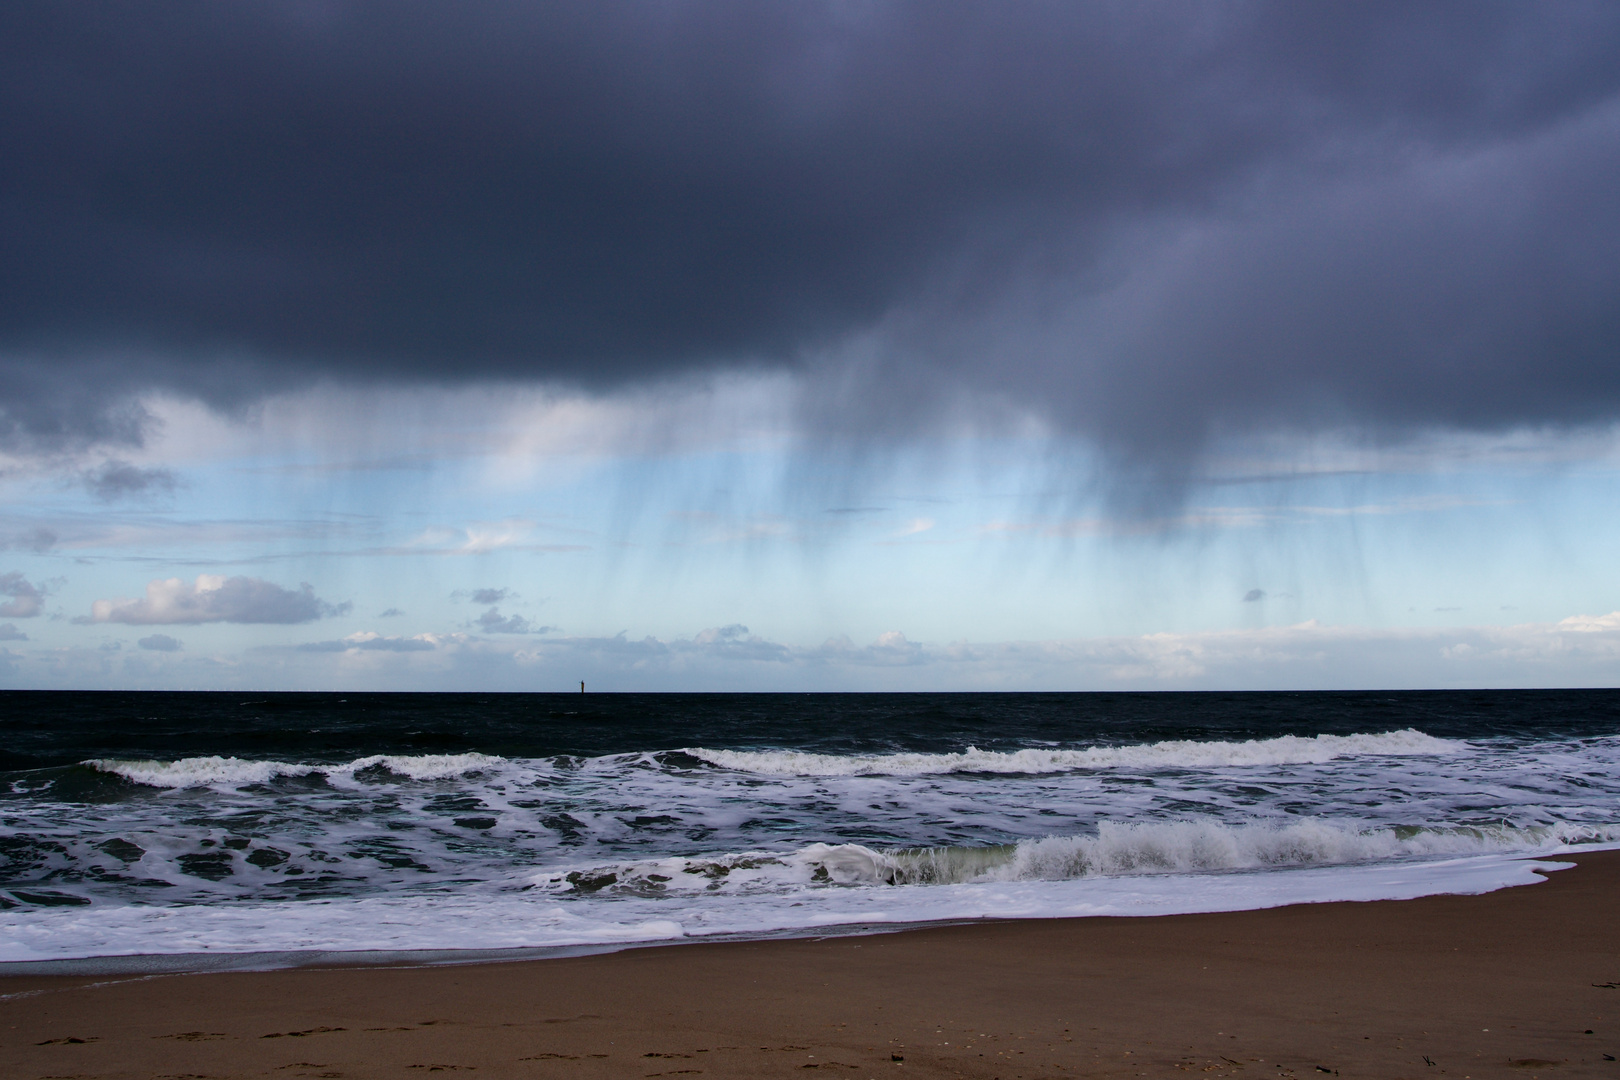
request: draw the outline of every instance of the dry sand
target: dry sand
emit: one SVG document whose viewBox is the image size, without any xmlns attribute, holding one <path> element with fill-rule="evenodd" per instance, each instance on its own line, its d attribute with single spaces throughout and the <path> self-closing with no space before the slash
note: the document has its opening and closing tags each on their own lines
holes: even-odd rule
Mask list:
<svg viewBox="0 0 1620 1080">
<path fill-rule="evenodd" d="M 985 923 L 856 938 L 667 946 L 585 957 L 451 967 L 314 969 L 133 978 L 13 977 L 0 980 L 0 1070 L 4 1078 L 409 1077 L 457 1073 L 465 1078 L 846 1076 L 851 1078 L 1161 1076 L 1454 1078 L 1619 1076 L 1620 1013 L 1620 852 L 1588 854 L 1541 884 L 1481 896 L 1316 905 L 1216 915 Z"/>
</svg>

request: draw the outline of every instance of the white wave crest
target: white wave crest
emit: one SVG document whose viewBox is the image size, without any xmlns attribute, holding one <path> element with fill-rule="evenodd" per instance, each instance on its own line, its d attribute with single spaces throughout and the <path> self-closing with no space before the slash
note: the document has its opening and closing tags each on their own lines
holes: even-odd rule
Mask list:
<svg viewBox="0 0 1620 1080">
<path fill-rule="evenodd" d="M 395 775 L 416 780 L 445 779 L 503 765 L 503 758 L 475 753 L 441 755 L 373 755 L 338 764 L 325 765 L 256 760 L 217 756 L 186 758 L 173 761 L 92 759 L 81 764 L 145 786 L 174 789 L 193 787 L 234 787 L 268 782 L 279 777 L 296 777 L 318 774 L 331 778 L 351 779 L 362 770 L 379 769 Z"/>
<path fill-rule="evenodd" d="M 1437 738 L 1413 729 L 1374 734 L 1291 736 L 1245 741 L 1175 741 L 1069 750 L 1032 748 L 1009 752 L 985 751 L 970 746 L 961 752 L 941 754 L 909 753 L 840 756 L 790 751 L 741 751 L 685 748 L 684 753 L 723 768 L 766 775 L 813 776 L 881 775 L 906 776 L 953 773 L 1035 774 L 1110 768 L 1165 769 L 1324 763 L 1344 757 L 1377 755 L 1408 756 L 1452 754 L 1467 750 L 1466 743 Z"/>
<path fill-rule="evenodd" d="M 1048 837 L 995 846 L 881 850 L 858 844 L 812 844 L 789 853 L 754 852 L 712 857 L 679 857 L 618 863 L 539 875 L 535 885 L 557 893 L 662 896 L 714 893 L 748 894 L 827 885 L 949 885 L 985 882 L 1039 881 L 1352 865 L 1395 860 L 1546 851 L 1570 844 L 1620 841 L 1620 825 L 1476 826 L 1454 825 L 1418 828 L 1369 828 L 1314 819 L 1279 824 L 1228 825 L 1196 821 L 1103 823 L 1096 835 Z"/>
<path fill-rule="evenodd" d="M 975 876 L 971 865 L 958 870 L 950 858 L 936 871 L 932 852 L 903 853 L 897 864 L 897 879 L 922 882 L 972 880 L 988 876 L 998 880 L 1063 880 L 1100 876 L 1188 873 L 1340 865 L 1410 858 L 1466 856 L 1508 852 L 1533 852 L 1575 842 L 1620 839 L 1620 828 L 1596 829 L 1584 826 L 1448 826 L 1417 828 L 1362 828 L 1313 818 L 1281 825 L 1261 824 L 1231 826 L 1205 821 L 1102 823 L 1096 836 L 1042 838 L 1018 843 L 1005 863 Z"/>
</svg>

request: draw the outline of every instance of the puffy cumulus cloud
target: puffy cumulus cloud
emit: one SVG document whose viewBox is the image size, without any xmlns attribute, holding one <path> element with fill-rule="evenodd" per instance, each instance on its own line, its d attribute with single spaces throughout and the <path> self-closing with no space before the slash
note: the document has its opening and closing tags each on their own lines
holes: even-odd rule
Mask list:
<svg viewBox="0 0 1620 1080">
<path fill-rule="evenodd" d="M 1121 5 L 879 3 L 608 2 L 577 8 L 502 0 L 452 12 L 423 0 L 298 6 L 176 0 L 84 18 L 58 5 L 6 5 L 0 17 L 8 106 L 0 117 L 0 444 L 34 449 L 138 443 L 152 421 L 140 395 L 167 391 L 229 408 L 298 386 L 536 382 L 655 388 L 694 370 L 788 371 L 808 389 L 801 424 L 826 438 L 900 438 L 962 409 L 1032 415 L 1159 473 L 1184 468 L 1208 440 L 1235 431 L 1345 424 L 1379 431 L 1581 423 L 1620 416 L 1620 270 L 1611 254 L 1620 244 L 1620 10 L 1613 5 L 1192 3 Z M 513 542 L 500 532 L 467 536 L 469 553 Z"/>
<path fill-rule="evenodd" d="M 202 574 L 189 584 L 179 577 L 149 581 L 144 599 L 96 600 L 89 621 L 140 625 L 195 624 L 221 622 L 252 624 L 298 624 L 347 611 L 348 605 L 331 605 L 318 598 L 308 583 L 293 591 L 261 579 L 242 576 L 230 577 Z"/>
<path fill-rule="evenodd" d="M 806 658 L 814 661 L 839 665 L 870 666 L 907 666 L 927 663 L 935 659 L 923 645 L 909 640 L 902 631 L 890 631 L 880 634 L 874 643 L 858 647 L 845 635 L 828 639 L 817 649 L 807 652 Z"/>
<path fill-rule="evenodd" d="M 45 586 L 29 582 L 21 572 L 13 571 L 0 575 L 0 596 L 10 597 L 7 601 L 0 604 L 0 617 L 27 618 L 40 615 L 47 592 Z"/>
<path fill-rule="evenodd" d="M 675 653 L 690 652 L 731 661 L 781 663 L 792 659 L 791 649 L 752 633 L 746 625 L 730 624 L 724 627 L 704 629 L 688 641 L 676 641 L 670 646 Z"/>
<path fill-rule="evenodd" d="M 182 643 L 177 639 L 171 636 L 159 633 L 151 635 L 138 639 L 137 645 L 140 649 L 161 652 L 177 652 L 183 649 Z"/>
<path fill-rule="evenodd" d="M 470 593 L 470 599 L 475 603 L 481 605 L 496 605 L 515 594 L 509 588 L 503 587 L 499 588 L 483 588 L 475 590 Z"/>
</svg>

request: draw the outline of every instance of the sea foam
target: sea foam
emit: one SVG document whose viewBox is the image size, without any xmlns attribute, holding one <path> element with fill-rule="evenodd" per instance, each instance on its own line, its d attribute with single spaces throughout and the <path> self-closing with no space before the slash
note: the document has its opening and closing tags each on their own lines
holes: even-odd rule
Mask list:
<svg viewBox="0 0 1620 1080">
<path fill-rule="evenodd" d="M 579 905 L 536 892 L 500 896 L 368 897 L 316 903 L 259 903 L 209 907 L 97 906 L 29 911 L 0 924 L 0 962 L 137 954 L 199 954 L 214 960 L 222 953 L 268 953 L 255 966 L 291 965 L 314 950 L 515 949 L 568 946 L 605 946 L 729 935 L 821 934 L 838 927 L 857 929 L 971 919 L 1157 915 L 1264 908 L 1287 904 L 1408 898 L 1445 893 L 1479 893 L 1542 881 L 1538 873 L 1568 865 L 1493 854 L 1474 857 L 1346 867 L 1312 867 L 1283 872 L 1096 878 L 1078 882 L 1034 881 L 962 884 L 928 889 L 820 889 L 791 894 L 734 895 L 717 904 L 628 897 L 596 905 Z"/>
<path fill-rule="evenodd" d="M 986 751 L 971 746 L 956 754 L 901 753 L 881 755 L 832 755 L 782 750 L 757 751 L 687 748 L 682 752 L 721 768 L 767 775 L 804 776 L 914 776 L 954 773 L 1036 774 L 1120 768 L 1151 769 L 1204 768 L 1290 764 L 1319 764 L 1353 756 L 1409 756 L 1465 753 L 1467 743 L 1434 737 L 1412 729 L 1373 734 L 1290 736 L 1244 741 L 1175 741 L 1079 749 L 1026 748 L 1014 751 Z"/>
<path fill-rule="evenodd" d="M 445 755 L 373 755 L 338 764 L 305 764 L 214 756 L 186 758 L 173 761 L 98 759 L 87 760 L 81 764 L 145 786 L 175 789 L 194 787 L 233 787 L 265 783 L 281 777 L 297 777 L 319 774 L 331 778 L 351 778 L 363 770 L 374 769 L 414 780 L 446 779 L 505 765 L 505 758 L 475 753 Z"/>
</svg>

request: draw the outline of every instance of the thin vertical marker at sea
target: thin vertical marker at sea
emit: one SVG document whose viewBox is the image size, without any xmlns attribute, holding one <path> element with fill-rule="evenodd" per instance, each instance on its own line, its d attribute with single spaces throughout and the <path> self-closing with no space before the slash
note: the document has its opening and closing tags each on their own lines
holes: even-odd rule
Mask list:
<svg viewBox="0 0 1620 1080">
<path fill-rule="evenodd" d="M 487 949 L 599 945 L 721 934 L 808 933 L 939 920 L 1216 910 L 1315 900 L 1480 891 L 1535 880 L 1525 857 L 1620 841 L 1620 694 L 1610 690 L 1287 694 L 475 695 L 3 693 L 0 701 L 0 963 L 109 955 Z"/>
</svg>

